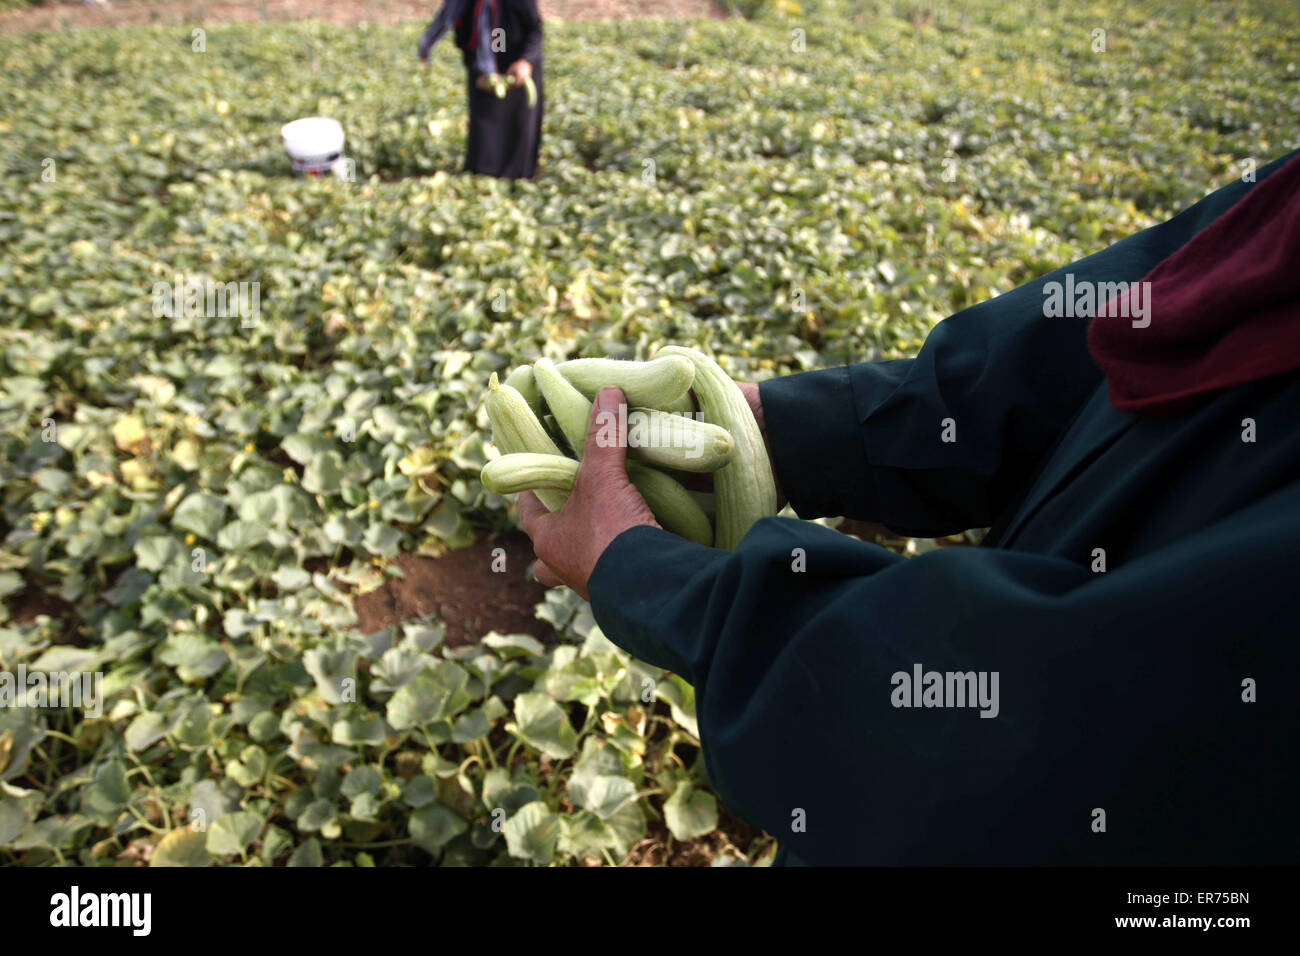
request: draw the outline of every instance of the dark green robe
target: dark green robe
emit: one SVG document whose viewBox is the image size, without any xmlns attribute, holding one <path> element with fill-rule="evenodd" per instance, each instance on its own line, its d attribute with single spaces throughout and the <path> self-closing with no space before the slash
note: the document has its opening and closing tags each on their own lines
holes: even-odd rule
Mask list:
<svg viewBox="0 0 1300 956">
<path fill-rule="evenodd" d="M 726 806 L 782 841 L 780 862 L 818 864 L 1294 863 L 1300 843 L 1297 779 L 1297 677 L 1300 673 L 1300 375 L 1280 375 L 1210 395 L 1192 410 L 1164 419 L 1116 411 L 1085 345 L 1086 319 L 1043 317 L 1046 281 L 1137 281 L 1253 187 L 1237 181 L 1164 223 L 938 324 L 915 359 L 815 371 L 764 382 L 761 393 L 778 479 L 801 517 L 848 515 L 923 537 L 992 526 L 983 546 L 938 549 L 909 559 L 826 528 L 779 517 L 761 520 L 733 553 L 702 547 L 649 527 L 625 531 L 604 552 L 588 585 L 595 617 L 609 639 L 646 661 L 672 669 L 694 684 L 706 768 Z M 896 707 L 896 674 L 923 671 L 998 673 L 998 714 L 989 720 L 972 707 Z"/>
</svg>

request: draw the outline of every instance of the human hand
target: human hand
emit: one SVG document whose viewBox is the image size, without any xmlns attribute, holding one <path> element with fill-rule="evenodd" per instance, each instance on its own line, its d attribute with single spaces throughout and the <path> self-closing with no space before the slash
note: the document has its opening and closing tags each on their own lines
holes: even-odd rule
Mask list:
<svg viewBox="0 0 1300 956">
<path fill-rule="evenodd" d="M 524 59 L 519 59 L 510 65 L 507 70 L 507 75 L 516 83 L 521 84 L 526 80 L 532 77 L 532 67 L 530 62 Z"/>
<path fill-rule="evenodd" d="M 524 492 L 519 499 L 519 511 L 523 530 L 531 537 L 538 560 L 533 570 L 538 580 L 548 587 L 567 585 L 587 600 L 587 582 L 605 548 L 626 529 L 641 525 L 660 527 L 647 504 L 626 476 L 626 428 L 619 428 L 617 442 L 603 445 L 597 436 L 608 421 L 618 422 L 618 408 L 625 400 L 622 392 L 614 386 L 602 387 L 592 410 L 582 459 L 572 491 L 563 509 L 551 514 L 533 492 Z"/>
</svg>

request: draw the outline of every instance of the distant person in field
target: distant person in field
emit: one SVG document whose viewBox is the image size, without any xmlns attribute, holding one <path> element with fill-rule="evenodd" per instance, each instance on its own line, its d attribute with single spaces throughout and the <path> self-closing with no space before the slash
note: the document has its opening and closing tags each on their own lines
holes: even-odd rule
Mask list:
<svg viewBox="0 0 1300 956">
<path fill-rule="evenodd" d="M 533 178 L 539 158 L 543 106 L 542 23 L 536 0 L 447 0 L 422 35 L 417 49 L 420 62 L 427 65 L 429 52 L 448 30 L 454 30 L 455 43 L 462 53 L 468 76 L 469 125 L 465 171 L 507 179 Z M 499 96 L 491 81 L 500 76 L 512 82 L 504 96 Z M 530 105 L 524 83 L 530 79 L 536 88 L 536 103 Z"/>
<path fill-rule="evenodd" d="M 778 487 L 801 517 L 848 516 L 923 538 L 989 527 L 980 547 L 944 547 L 910 558 L 818 525 L 775 516 L 757 522 L 733 552 L 704 547 L 663 531 L 625 473 L 626 447 L 596 440 L 599 415 L 614 415 L 623 394 L 609 386 L 599 394 L 575 487 L 562 510 L 550 514 L 531 492 L 519 498 L 521 522 L 535 544 L 538 580 L 589 596 L 596 621 L 613 643 L 692 682 L 708 776 L 729 809 L 779 838 L 779 863 L 918 865 L 1126 864 L 1193 865 L 1295 864 L 1300 828 L 1300 154 L 1293 153 L 1210 195 L 1172 219 L 938 323 L 915 358 L 828 368 L 741 386 L 767 441 Z"/>
</svg>

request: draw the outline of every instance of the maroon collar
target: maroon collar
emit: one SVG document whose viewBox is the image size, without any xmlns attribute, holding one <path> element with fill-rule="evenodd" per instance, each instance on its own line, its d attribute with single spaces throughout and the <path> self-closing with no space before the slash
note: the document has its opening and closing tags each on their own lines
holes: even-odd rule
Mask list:
<svg viewBox="0 0 1300 956">
<path fill-rule="evenodd" d="M 1247 195 L 1143 278 L 1144 287 L 1131 286 L 1091 320 L 1087 346 L 1108 380 L 1110 401 L 1118 410 L 1171 414 L 1189 406 L 1204 394 L 1300 368 L 1300 157 L 1294 158 L 1256 185 Z"/>
</svg>

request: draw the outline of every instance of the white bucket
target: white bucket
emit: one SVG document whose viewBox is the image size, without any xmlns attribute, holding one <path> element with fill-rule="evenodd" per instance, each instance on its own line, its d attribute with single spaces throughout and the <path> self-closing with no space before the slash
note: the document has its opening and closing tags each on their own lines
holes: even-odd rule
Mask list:
<svg viewBox="0 0 1300 956">
<path fill-rule="evenodd" d="M 283 126 L 281 131 L 285 146 L 291 158 L 295 173 L 318 176 L 331 172 L 340 178 L 346 178 L 346 161 L 343 154 L 344 144 L 344 133 L 340 124 L 335 120 L 322 117 L 309 117 L 292 121 Z"/>
</svg>

